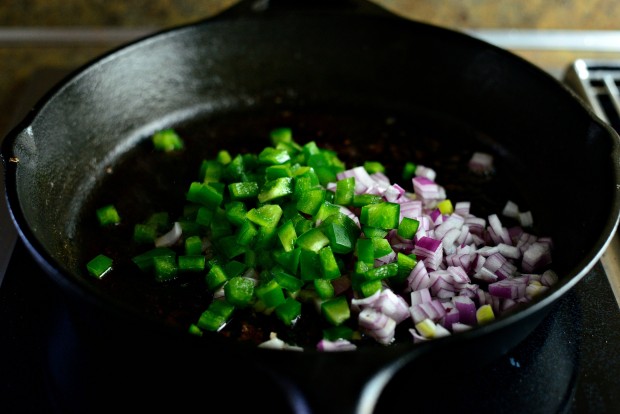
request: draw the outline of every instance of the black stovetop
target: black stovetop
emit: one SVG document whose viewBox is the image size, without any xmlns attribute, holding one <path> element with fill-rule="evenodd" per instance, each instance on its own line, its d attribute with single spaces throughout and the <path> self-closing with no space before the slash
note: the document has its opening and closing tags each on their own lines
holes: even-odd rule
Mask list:
<svg viewBox="0 0 620 414">
<path fill-rule="evenodd" d="M 395 401 L 404 409 L 409 408 L 419 413 L 456 412 L 580 413 L 604 413 L 620 412 L 620 352 L 620 311 L 601 264 L 597 264 L 583 280 L 557 303 L 556 308 L 526 340 L 497 360 L 464 373 L 428 381 L 429 375 L 397 375 L 384 391 L 377 407 L 377 412 L 393 412 Z M 0 413 L 39 413 L 56 412 L 53 395 L 48 384 L 58 361 L 52 361 L 50 347 L 71 347 L 75 345 L 70 339 L 59 338 L 58 332 L 64 332 L 62 319 L 66 318 L 54 287 L 33 262 L 23 244 L 18 241 L 0 291 Z"/>
<path fill-rule="evenodd" d="M 377 412 L 414 411 L 418 413 L 456 412 L 497 413 L 620 413 L 620 311 L 602 266 L 599 262 L 575 288 L 559 300 L 555 308 L 537 329 L 520 344 L 506 354 L 488 364 L 469 371 L 429 381 L 425 372 L 413 376 L 410 371 L 395 376 L 385 389 L 377 407 Z M 0 286 L 0 413 L 46 413 L 59 411 L 49 384 L 60 363 L 55 356 L 71 354 L 75 345 L 67 331 L 65 310 L 55 288 L 30 257 L 24 245 L 18 241 Z M 29 91 L 35 94 L 45 89 L 45 85 L 38 84 Z M 58 79 L 61 73 L 46 74 L 48 81 Z"/>
</svg>

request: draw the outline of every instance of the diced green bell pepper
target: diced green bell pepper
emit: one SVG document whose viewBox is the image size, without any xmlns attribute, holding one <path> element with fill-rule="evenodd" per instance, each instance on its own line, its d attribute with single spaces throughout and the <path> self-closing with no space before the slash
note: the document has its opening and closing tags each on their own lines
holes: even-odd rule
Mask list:
<svg viewBox="0 0 620 414">
<path fill-rule="evenodd" d="M 399 223 L 400 207 L 400 203 L 382 202 L 380 203 L 366 205 L 361 208 L 360 221 L 361 224 L 384 229 L 396 229 Z"/>
<path fill-rule="evenodd" d="M 243 277 L 237 276 L 231 278 L 224 286 L 224 290 L 226 299 L 229 303 L 237 307 L 242 308 L 247 307 L 251 302 L 253 298 L 255 284 L 251 279 Z"/>
<path fill-rule="evenodd" d="M 349 319 L 351 315 L 350 307 L 345 296 L 337 296 L 337 297 L 324 301 L 321 305 L 321 310 L 322 314 L 328 322 L 335 326 L 339 326 Z"/>
<path fill-rule="evenodd" d="M 107 273 L 112 269 L 113 260 L 109 257 L 103 254 L 99 254 L 88 262 L 86 267 L 89 274 L 99 279 L 100 279 Z"/>
<path fill-rule="evenodd" d="M 302 307 L 301 303 L 289 296 L 285 301 L 285 302 L 276 307 L 275 312 L 279 319 L 287 326 L 291 326 L 297 318 L 301 315 Z"/>
<path fill-rule="evenodd" d="M 105 226 L 115 225 L 121 222 L 119 213 L 114 205 L 110 204 L 99 208 L 95 211 L 100 225 Z"/>
<path fill-rule="evenodd" d="M 276 280 L 272 279 L 266 283 L 260 285 L 256 287 L 256 294 L 258 298 L 264 303 L 267 308 L 272 308 L 277 306 L 285 302 L 285 298 L 284 293 L 282 288 Z"/>
</svg>

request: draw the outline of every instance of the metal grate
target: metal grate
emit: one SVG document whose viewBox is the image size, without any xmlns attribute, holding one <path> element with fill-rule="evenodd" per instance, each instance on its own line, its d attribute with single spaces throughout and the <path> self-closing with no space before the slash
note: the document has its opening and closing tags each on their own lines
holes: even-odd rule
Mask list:
<svg viewBox="0 0 620 414">
<path fill-rule="evenodd" d="M 616 61 L 590 60 L 581 59 L 575 61 L 566 69 L 564 81 L 567 85 L 587 102 L 601 119 L 609 124 L 620 133 L 620 60 Z M 601 261 L 617 301 L 620 307 L 620 231 L 617 230 L 608 247 L 602 256 Z"/>
<path fill-rule="evenodd" d="M 620 132 L 620 61 L 610 61 L 579 59 L 569 66 L 565 74 L 565 83 L 586 101 L 588 102 L 598 116 Z"/>
</svg>

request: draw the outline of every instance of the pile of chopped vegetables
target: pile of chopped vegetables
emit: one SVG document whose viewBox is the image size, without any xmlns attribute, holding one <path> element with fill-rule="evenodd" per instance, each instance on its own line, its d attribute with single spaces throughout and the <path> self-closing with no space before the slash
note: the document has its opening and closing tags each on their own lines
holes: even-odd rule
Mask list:
<svg viewBox="0 0 620 414">
<path fill-rule="evenodd" d="M 522 211 L 508 199 L 502 212 L 479 218 L 470 212 L 470 201 L 452 202 L 437 182 L 434 169 L 408 161 L 402 172 L 404 187 L 389 180 L 381 163 L 373 160 L 348 168 L 334 151 L 319 147 L 315 142 L 297 143 L 290 127 L 271 130 L 271 144 L 258 153 L 231 154 L 225 149 L 201 163 L 197 177 L 187 188 L 183 217 L 171 221 L 165 211 L 134 224 L 133 243 L 144 247 L 144 252 L 132 258 L 134 265 L 163 285 L 188 273 L 200 274 L 212 299 L 187 329 L 194 335 L 223 331 L 238 312 L 250 310 L 277 319 L 279 326 L 292 328 L 312 311 L 321 318 L 324 336 L 315 346 L 322 351 L 355 349 L 360 338 L 369 338 L 386 347 L 394 342 L 397 326 L 407 326 L 413 342 L 428 341 L 487 323 L 544 292 L 558 280 L 550 268 L 552 243 L 549 237 L 539 237 L 525 230 L 534 223 L 530 211 Z M 152 142 L 157 151 L 177 151 L 184 148 L 183 140 L 172 128 L 155 133 Z M 470 174 L 491 174 L 494 162 L 490 154 L 476 152 L 469 161 Z M 87 264 L 88 273 L 101 279 L 115 266 L 112 259 L 101 253 Z M 112 226 L 123 220 L 112 204 L 96 210 L 101 226 Z M 285 342 L 274 332 L 258 346 L 302 350 L 298 344 Z M 518 224 L 506 228 L 500 215 Z"/>
</svg>

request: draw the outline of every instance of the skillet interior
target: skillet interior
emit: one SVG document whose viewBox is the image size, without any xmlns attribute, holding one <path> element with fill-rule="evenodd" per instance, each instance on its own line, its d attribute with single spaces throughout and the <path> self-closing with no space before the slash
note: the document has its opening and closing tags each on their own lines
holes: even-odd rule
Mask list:
<svg viewBox="0 0 620 414">
<path fill-rule="evenodd" d="M 426 114 L 438 125 L 452 121 L 476 132 L 497 157 L 497 163 L 514 181 L 514 192 L 531 208 L 542 233 L 553 236 L 556 244 L 555 268 L 566 280 L 580 273 L 610 234 L 610 216 L 615 216 L 614 194 L 616 174 L 610 155 L 615 143 L 608 134 L 563 87 L 533 66 L 501 50 L 448 31 L 403 20 L 360 16 L 343 23 L 340 15 L 293 15 L 281 20 L 275 15 L 214 21 L 164 33 L 111 54 L 79 74 L 53 94 L 15 146 L 14 154 L 20 158 L 17 188 L 21 209 L 34 240 L 58 267 L 74 275 L 82 273 L 78 232 L 81 208 L 109 167 L 156 128 L 211 114 L 266 111 L 291 107 L 332 112 L 334 108 L 393 111 L 405 114 Z M 458 143 L 461 133 L 442 138 L 445 149 Z M 571 200 L 571 209 L 558 207 L 565 200 Z M 404 145 L 418 145 L 413 136 Z M 574 211 L 584 212 L 576 221 Z M 208 145 L 217 146 L 217 137 Z"/>
</svg>

